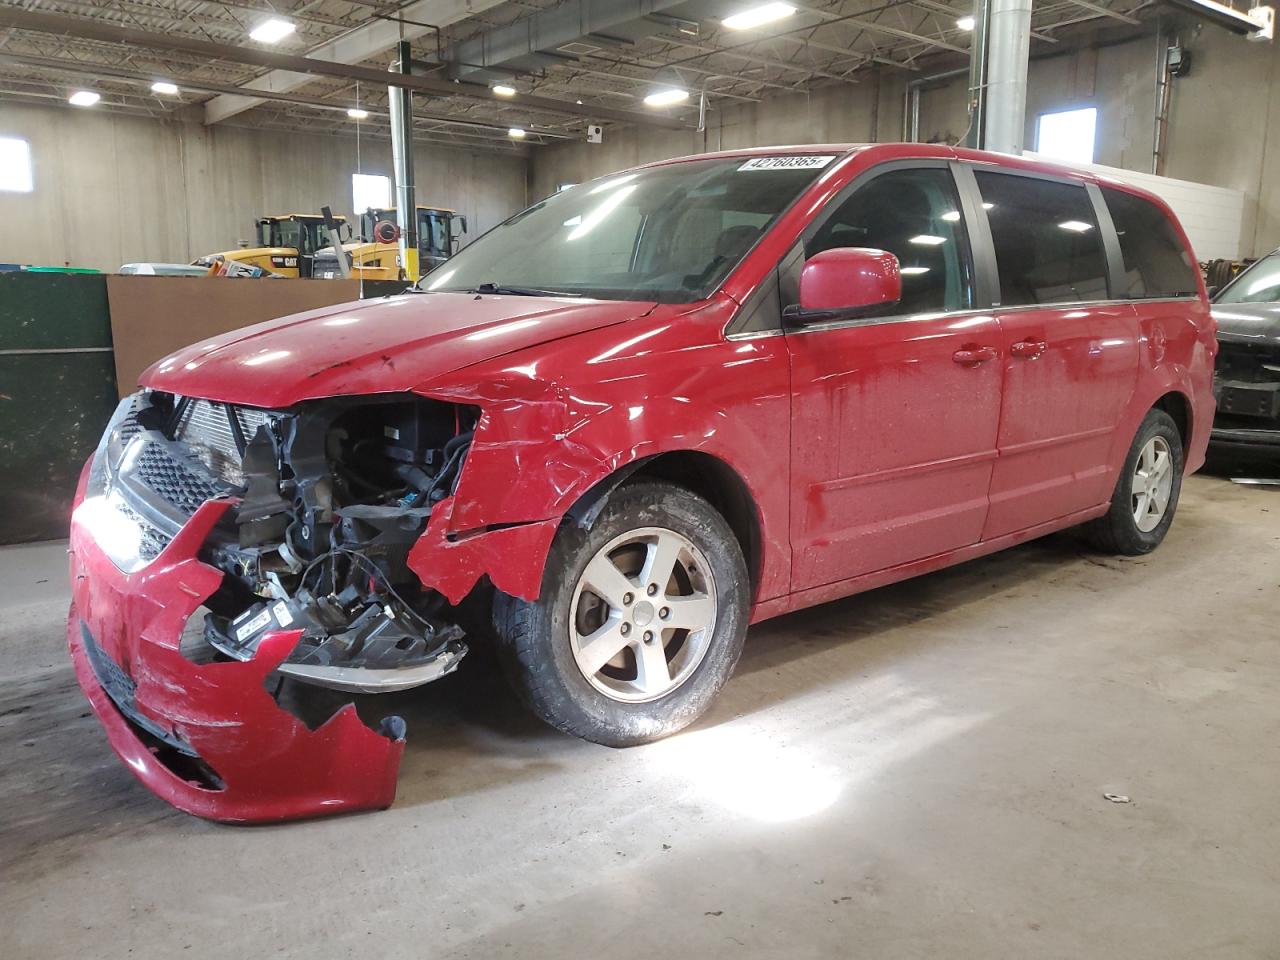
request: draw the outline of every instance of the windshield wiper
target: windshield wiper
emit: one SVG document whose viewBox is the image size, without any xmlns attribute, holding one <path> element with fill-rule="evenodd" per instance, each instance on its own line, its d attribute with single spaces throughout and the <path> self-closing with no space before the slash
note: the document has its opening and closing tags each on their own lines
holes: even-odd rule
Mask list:
<svg viewBox="0 0 1280 960">
<path fill-rule="evenodd" d="M 531 287 L 503 285 L 491 282 L 484 282 L 466 291 L 470 293 L 541 297 L 580 297 L 580 294 Z"/>
</svg>

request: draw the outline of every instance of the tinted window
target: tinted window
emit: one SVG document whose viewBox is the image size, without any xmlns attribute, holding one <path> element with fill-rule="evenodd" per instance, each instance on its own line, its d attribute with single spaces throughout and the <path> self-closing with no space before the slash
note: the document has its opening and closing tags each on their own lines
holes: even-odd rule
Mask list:
<svg viewBox="0 0 1280 960">
<path fill-rule="evenodd" d="M 1119 238 L 1125 273 L 1116 297 L 1138 299 L 1196 295 L 1198 290 L 1196 269 L 1192 265 L 1190 255 L 1163 211 L 1145 199 L 1113 189 L 1103 189 L 1103 194 Z"/>
<path fill-rule="evenodd" d="M 1106 261 L 1103 243 L 1088 193 L 1085 187 L 1014 175 L 980 172 L 975 174 L 991 227 L 1000 281 L 1000 303 L 1005 306 L 1108 300 Z"/>
<path fill-rule="evenodd" d="M 940 167 L 886 172 L 857 189 L 820 228 L 806 246 L 806 257 L 834 247 L 870 247 L 885 250 L 897 256 L 902 270 L 902 295 L 899 312 L 912 313 L 962 309 L 970 306 L 968 258 L 959 199 L 950 172 Z"/>
</svg>

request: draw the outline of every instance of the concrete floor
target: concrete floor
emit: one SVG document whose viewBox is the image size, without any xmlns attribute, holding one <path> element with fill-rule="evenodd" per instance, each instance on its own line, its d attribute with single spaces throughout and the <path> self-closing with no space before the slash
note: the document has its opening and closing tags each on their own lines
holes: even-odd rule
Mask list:
<svg viewBox="0 0 1280 960">
<path fill-rule="evenodd" d="M 63 650 L 61 555 L 47 546 L 0 551 L 5 662 L 0 672 L 0 958 L 362 957 L 673 957 L 1076 958 L 1273 958 L 1280 955 L 1280 645 L 1280 491 L 1197 476 L 1186 485 L 1180 516 L 1162 550 L 1138 561 L 1093 555 L 1065 534 L 942 573 L 753 628 L 740 669 L 709 716 L 688 733 L 649 747 L 620 752 L 565 738 L 529 719 L 482 661 L 422 692 L 406 710 L 410 735 L 397 804 L 386 812 L 274 827 L 230 828 L 176 813 L 139 786 L 111 753 L 75 686 Z"/>
</svg>

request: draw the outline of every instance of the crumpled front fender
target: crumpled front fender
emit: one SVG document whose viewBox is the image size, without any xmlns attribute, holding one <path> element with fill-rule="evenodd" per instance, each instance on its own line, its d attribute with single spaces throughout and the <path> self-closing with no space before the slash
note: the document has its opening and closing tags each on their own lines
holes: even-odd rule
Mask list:
<svg viewBox="0 0 1280 960">
<path fill-rule="evenodd" d="M 274 821 L 386 807 L 393 803 L 404 740 L 365 727 L 350 703 L 314 731 L 277 704 L 265 686 L 269 675 L 297 644 L 298 632 L 285 630 L 265 637 L 252 661 L 196 664 L 180 652 L 180 637 L 189 618 L 218 587 L 223 574 L 197 559 L 196 553 L 228 504 L 212 501 L 205 503 L 156 560 L 130 576 L 122 573 L 98 547 L 87 511 L 73 514 L 70 547 L 70 572 L 73 600 L 68 621 L 68 640 L 77 678 L 117 754 L 142 783 L 164 800 L 189 813 L 219 821 L 248 822 Z M 132 686 L 135 720 L 128 719 L 104 689 L 88 653 L 92 642 Z M 189 746 L 214 776 L 196 777 L 142 729 L 143 724 Z"/>
</svg>

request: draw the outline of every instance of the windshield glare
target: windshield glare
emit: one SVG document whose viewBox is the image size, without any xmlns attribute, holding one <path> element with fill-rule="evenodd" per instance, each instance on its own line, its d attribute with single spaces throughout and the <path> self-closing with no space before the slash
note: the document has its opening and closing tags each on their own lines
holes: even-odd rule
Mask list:
<svg viewBox="0 0 1280 960">
<path fill-rule="evenodd" d="M 690 302 L 709 296 L 793 200 L 836 158 L 829 156 L 742 157 L 682 162 L 626 173 L 572 187 L 521 212 L 470 245 L 422 281 L 429 291 L 468 291 L 489 284 L 499 288 L 527 288 L 603 299 Z"/>
<path fill-rule="evenodd" d="M 1249 268 L 1230 284 L 1215 298 L 1215 302 L 1224 304 L 1280 302 L 1280 253 L 1272 253 Z"/>
</svg>

